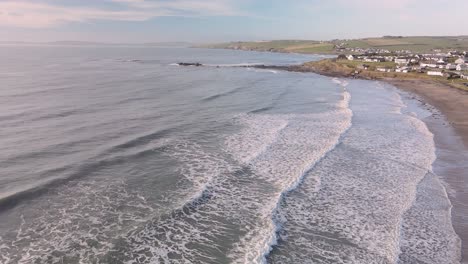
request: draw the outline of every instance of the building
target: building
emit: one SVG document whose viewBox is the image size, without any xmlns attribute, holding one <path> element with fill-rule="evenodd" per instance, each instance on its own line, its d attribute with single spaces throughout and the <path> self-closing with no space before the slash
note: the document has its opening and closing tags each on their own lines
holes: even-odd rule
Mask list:
<svg viewBox="0 0 468 264">
<path fill-rule="evenodd" d="M 401 58 L 395 58 L 395 63 L 400 64 L 405 64 L 409 63 L 410 60 L 408 58 L 404 58 L 400 57 Z"/>
<path fill-rule="evenodd" d="M 403 67 L 395 69 L 395 72 L 403 73 L 407 73 L 411 71 L 412 70 L 408 67 Z"/>
<path fill-rule="evenodd" d="M 437 63 L 438 68 L 445 69 L 447 65 L 447 64 L 444 60 L 440 59 L 442 60 L 438 60 Z"/>
<path fill-rule="evenodd" d="M 439 71 L 429 71 L 428 70 L 427 75 L 434 76 L 443 76 L 443 72 Z"/>
<path fill-rule="evenodd" d="M 468 69 L 468 65 L 464 64 L 459 64 L 456 66 L 456 70 L 459 71 L 467 71 Z"/>
<path fill-rule="evenodd" d="M 368 57 L 363 60 L 366 62 L 385 62 L 385 58 L 377 56 L 371 56 L 373 57 Z"/>
<path fill-rule="evenodd" d="M 391 68 L 381 67 L 377 67 L 376 70 L 380 72 L 390 72 L 393 70 Z"/>
<path fill-rule="evenodd" d="M 347 58 L 348 60 L 353 61 L 355 59 L 354 55 L 348 55 Z"/>
<path fill-rule="evenodd" d="M 462 57 L 458 59 L 455 61 L 455 64 L 463 64 L 468 63 L 468 58 L 464 57 Z"/>
<path fill-rule="evenodd" d="M 456 70 L 457 69 L 457 65 L 453 64 L 447 64 L 445 67 L 445 69 L 450 70 Z"/>
<path fill-rule="evenodd" d="M 438 66 L 437 67 L 437 62 L 435 61 L 423 61 L 425 62 L 420 62 L 420 66 L 423 68 L 437 68 Z"/>
</svg>

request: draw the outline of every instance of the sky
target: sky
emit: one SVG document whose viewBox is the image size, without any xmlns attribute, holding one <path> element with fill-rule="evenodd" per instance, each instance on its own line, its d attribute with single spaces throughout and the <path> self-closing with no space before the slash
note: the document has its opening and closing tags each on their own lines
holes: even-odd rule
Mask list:
<svg viewBox="0 0 468 264">
<path fill-rule="evenodd" d="M 322 40 L 352 38 L 375 37 L 386 35 L 402 35 L 406 36 L 425 35 L 468 35 L 468 0 L 272 0 L 13 0 L 0 0 L 0 41 L 25 41 L 42 42 L 67 40 L 82 41 L 126 43 L 181 41 L 202 43 L 247 40 L 300 39 Z"/>
</svg>

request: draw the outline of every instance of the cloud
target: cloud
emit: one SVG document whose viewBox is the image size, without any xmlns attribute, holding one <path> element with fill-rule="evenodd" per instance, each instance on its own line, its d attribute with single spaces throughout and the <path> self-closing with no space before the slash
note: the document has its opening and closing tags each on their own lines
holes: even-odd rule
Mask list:
<svg viewBox="0 0 468 264">
<path fill-rule="evenodd" d="M 219 0 L 215 1 L 207 0 L 197 0 L 193 1 L 181 0 L 174 0 L 170 1 L 160 0 L 148 1 L 150 0 L 107 0 L 100 2 L 109 4 L 101 7 L 90 5 L 71 6 L 52 4 L 46 2 L 26 0 L 20 1 L 14 1 L 8 0 L 0 2 L 0 25 L 30 28 L 46 28 L 72 22 L 84 22 L 96 20 L 135 21 L 144 21 L 155 17 L 168 16 L 235 16 L 246 15 L 235 8 L 234 2 L 230 0 Z"/>
</svg>

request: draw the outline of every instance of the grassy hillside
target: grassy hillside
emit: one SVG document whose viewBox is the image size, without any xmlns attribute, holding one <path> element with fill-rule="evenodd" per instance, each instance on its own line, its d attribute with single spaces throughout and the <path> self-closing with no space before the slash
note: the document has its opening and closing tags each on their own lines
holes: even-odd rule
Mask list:
<svg viewBox="0 0 468 264">
<path fill-rule="evenodd" d="M 409 50 L 415 52 L 430 52 L 436 49 L 439 49 L 443 51 L 456 50 L 468 50 L 468 36 L 462 36 L 460 37 L 413 37 L 391 38 L 370 38 L 354 40 L 346 40 L 340 42 L 347 43 L 345 47 L 356 48 L 377 48 L 386 49 L 391 51 L 404 50 Z"/>
<path fill-rule="evenodd" d="M 326 42 L 302 40 L 275 40 L 273 41 L 245 42 L 235 42 L 198 46 L 204 48 L 210 48 L 233 49 L 247 50 L 262 51 L 284 52 L 307 53 L 333 53 L 334 49 L 334 44 L 330 42 Z"/>
<path fill-rule="evenodd" d="M 339 45 L 346 48 L 378 48 L 392 51 L 405 50 L 409 50 L 416 53 L 428 53 L 434 50 L 443 50 L 441 51 L 457 50 L 468 51 L 468 36 L 460 36 L 458 37 L 393 37 L 371 38 L 348 40 L 318 41 L 308 40 L 281 40 L 269 41 L 247 42 L 234 42 L 210 45 L 203 45 L 198 47 L 209 48 L 218 48 L 233 49 L 263 51 L 286 52 L 304 53 L 315 54 L 331 54 L 336 53 L 335 46 Z"/>
</svg>

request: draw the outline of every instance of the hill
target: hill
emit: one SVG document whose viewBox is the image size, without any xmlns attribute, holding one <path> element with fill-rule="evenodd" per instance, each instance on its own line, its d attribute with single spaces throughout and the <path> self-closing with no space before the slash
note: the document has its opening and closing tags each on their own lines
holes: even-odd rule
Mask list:
<svg viewBox="0 0 468 264">
<path fill-rule="evenodd" d="M 353 53 L 355 49 L 372 49 L 387 50 L 391 52 L 406 50 L 415 53 L 428 53 L 436 51 L 449 51 L 453 50 L 468 51 L 468 36 L 422 36 L 412 37 L 386 36 L 379 38 L 349 39 L 343 40 L 322 41 L 304 40 L 279 40 L 267 41 L 245 42 L 234 42 L 217 44 L 203 45 L 197 47 L 212 48 L 261 51 L 282 52 L 288 52 L 312 54 L 326 54 L 349 53 Z"/>
</svg>

